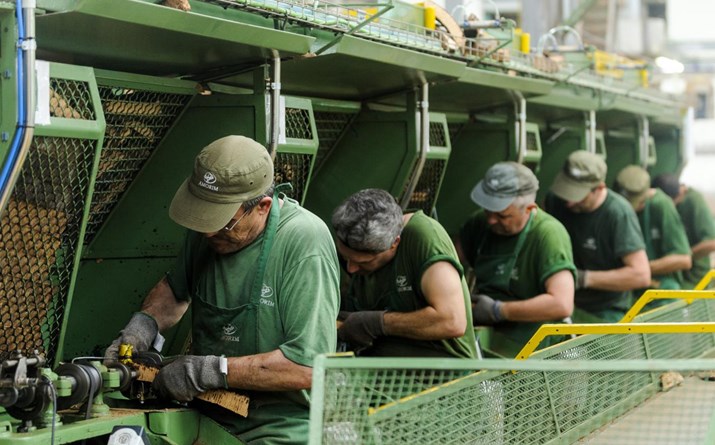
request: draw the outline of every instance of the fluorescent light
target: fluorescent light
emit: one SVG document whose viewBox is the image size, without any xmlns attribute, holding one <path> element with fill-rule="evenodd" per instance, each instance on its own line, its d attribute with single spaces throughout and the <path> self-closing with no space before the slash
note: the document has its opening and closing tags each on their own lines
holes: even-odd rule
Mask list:
<svg viewBox="0 0 715 445">
<path fill-rule="evenodd" d="M 662 56 L 660 56 L 655 59 L 655 63 L 660 69 L 664 74 L 678 74 L 683 73 L 684 69 L 684 64 L 674 59 Z"/>
</svg>

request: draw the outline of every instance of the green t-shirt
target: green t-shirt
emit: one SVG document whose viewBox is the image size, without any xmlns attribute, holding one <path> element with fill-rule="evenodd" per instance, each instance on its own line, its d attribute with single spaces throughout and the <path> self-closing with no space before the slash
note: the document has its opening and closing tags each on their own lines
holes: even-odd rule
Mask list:
<svg viewBox="0 0 715 445">
<path fill-rule="evenodd" d="M 690 249 L 684 228 L 672 199 L 659 189 L 656 189 L 655 194 L 646 201 L 645 208 L 637 213 L 639 224 L 641 228 L 646 247 L 646 251 L 649 260 L 655 260 L 671 254 L 690 254 Z M 660 289 L 678 289 L 682 287 L 682 277 L 680 272 L 674 272 L 669 274 L 655 276 L 651 278 L 660 282 Z M 645 288 L 639 292 L 645 292 Z"/>
<path fill-rule="evenodd" d="M 504 272 L 510 275 L 508 290 L 488 283 L 476 283 L 479 292 L 496 299 L 505 301 L 526 300 L 546 292 L 545 284 L 548 278 L 562 270 L 568 270 L 575 274 L 575 267 L 573 262 L 571 242 L 568 233 L 561 223 L 542 209 L 536 210 L 512 270 Z M 464 254 L 475 271 L 480 271 L 480 255 L 511 255 L 515 251 L 519 235 L 503 236 L 492 233 L 488 226 L 486 213 L 482 210 L 477 210 L 462 227 L 460 233 L 460 241 Z M 518 323 L 508 322 L 495 325 L 494 329 L 501 334 L 507 336 L 520 346 L 524 345 L 545 321 L 537 323 L 522 322 Z"/>
<path fill-rule="evenodd" d="M 564 225 L 571 238 L 576 268 L 584 270 L 610 270 L 624 267 L 622 257 L 645 248 L 644 242 L 635 212 L 629 203 L 621 196 L 609 189 L 606 199 L 595 211 L 588 213 L 574 213 L 566 207 L 566 203 L 550 192 L 546 198 L 546 209 Z M 601 313 L 612 313 L 625 314 L 630 305 L 630 291 L 611 291 L 592 289 L 582 289 L 575 292 L 575 302 L 577 307 L 597 315 Z"/>
<path fill-rule="evenodd" d="M 324 222 L 291 199 L 286 198 L 280 214 L 280 219 L 267 263 L 260 297 L 257 301 L 255 313 L 250 315 L 250 321 L 255 320 L 255 329 L 217 323 L 216 330 L 223 330 L 222 343 L 213 347 L 218 352 L 225 346 L 228 357 L 237 342 L 249 353 L 243 355 L 264 353 L 280 349 L 288 359 L 298 364 L 311 367 L 316 354 L 334 352 L 337 344 L 336 322 L 339 304 L 339 267 L 332 237 Z M 168 274 L 169 284 L 178 300 L 194 301 L 200 300 L 224 311 L 251 303 L 251 290 L 262 245 L 263 233 L 252 243 L 236 253 L 220 255 L 213 251 L 202 234 L 189 231 L 175 266 Z M 309 398 L 307 391 L 264 392 L 242 391 L 254 400 L 266 400 L 264 407 L 251 407 L 248 419 L 243 419 L 225 410 L 206 408 L 205 412 L 244 439 L 251 437 L 253 429 L 280 419 L 284 416 L 277 407 L 291 405 L 304 414 L 302 419 L 295 417 L 295 431 L 291 433 L 294 438 L 303 437 L 307 440 Z M 193 354 L 203 354 L 194 349 Z"/>
<path fill-rule="evenodd" d="M 690 246 L 692 247 L 706 240 L 715 239 L 715 221 L 712 213 L 705 200 L 701 194 L 692 188 L 688 188 L 684 198 L 676 207 L 683 223 Z M 703 277 L 711 269 L 711 264 L 709 255 L 694 260 L 691 270 L 683 272 L 684 289 L 692 289 Z"/>
<path fill-rule="evenodd" d="M 440 261 L 445 261 L 453 265 L 458 271 L 461 277 L 468 327 L 463 337 L 434 341 L 425 341 L 393 336 L 379 337 L 363 355 L 420 357 L 425 356 L 471 358 L 476 358 L 476 347 L 471 314 L 471 305 L 467 284 L 452 241 L 442 226 L 435 220 L 418 211 L 410 219 L 403 229 L 395 257 L 382 268 L 369 275 L 352 274 L 348 294 L 344 296 L 341 309 L 349 311 L 384 310 L 399 312 L 412 312 L 425 308 L 427 304 L 421 288 L 422 275 L 433 264 Z"/>
</svg>

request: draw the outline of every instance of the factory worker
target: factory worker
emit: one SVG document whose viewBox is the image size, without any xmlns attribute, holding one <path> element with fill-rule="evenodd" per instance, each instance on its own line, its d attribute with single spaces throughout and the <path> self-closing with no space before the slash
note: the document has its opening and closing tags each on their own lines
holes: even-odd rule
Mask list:
<svg viewBox="0 0 715 445">
<path fill-rule="evenodd" d="M 692 265 L 690 253 L 690 248 L 683 224 L 673 202 L 662 190 L 650 187 L 650 176 L 644 168 L 636 165 L 630 165 L 621 170 L 616 179 L 616 190 L 627 199 L 636 212 L 643 237 L 651 271 L 651 282 L 647 288 L 676 290 L 682 288 L 682 271 L 689 270 Z M 657 300 L 651 305 L 660 305 L 670 300 Z M 639 296 L 647 289 L 643 289 L 635 293 L 634 298 Z"/>
<path fill-rule="evenodd" d="M 349 286 L 342 296 L 341 309 L 341 324 L 337 335 L 353 350 L 364 356 L 439 357 L 475 358 L 476 346 L 469 308 L 469 293 L 458 258 L 451 240 L 442 226 L 421 211 L 404 214 L 392 195 L 383 190 L 367 189 L 351 195 L 333 211 L 332 224 L 335 231 L 337 248 L 345 271 L 349 276 Z"/>
<path fill-rule="evenodd" d="M 471 198 L 481 209 L 472 214 L 461 228 L 456 244 L 461 260 L 473 268 L 476 279 L 476 287 L 472 292 L 472 311 L 475 325 L 491 325 L 500 336 L 493 336 L 490 348 L 499 354 L 514 357 L 544 322 L 558 322 L 571 315 L 574 305 L 574 268 L 570 238 L 562 224 L 535 204 L 539 183 L 533 172 L 525 166 L 515 162 L 499 162 L 488 169 L 483 179 L 472 189 Z M 543 346 L 559 341 L 562 337 L 548 337 Z"/>
<path fill-rule="evenodd" d="M 335 328 L 339 302 L 339 267 L 332 238 L 327 227 L 321 220 L 294 201 L 274 191 L 274 170 L 270 155 L 262 145 L 243 136 L 228 136 L 210 143 L 196 157 L 192 174 L 177 190 L 168 214 L 177 223 L 189 229 L 175 265 L 154 287 L 106 355 L 115 357 L 118 343 L 129 343 L 139 350 L 147 349 L 154 343 L 158 333 L 176 324 L 188 308 L 192 306 L 191 355 L 181 356 L 161 369 L 153 384 L 154 390 L 166 398 L 184 402 L 193 400 L 200 392 L 219 388 L 235 389 L 251 398 L 246 419 L 223 408 L 195 400 L 194 405 L 246 443 L 308 443 L 309 401 L 307 390 L 311 385 L 313 359 L 318 354 L 334 351 L 337 342 Z"/>
<path fill-rule="evenodd" d="M 575 305 L 601 320 L 612 322 L 619 321 L 631 305 L 631 290 L 647 287 L 650 283 L 650 269 L 643 239 L 635 212 L 624 198 L 606 187 L 605 182 L 607 167 L 602 157 L 594 153 L 579 150 L 571 153 L 553 182 L 550 192 L 546 197 L 545 208 L 564 225 L 571 238 L 577 274 Z M 578 321 L 575 314 L 574 321 Z"/>
<path fill-rule="evenodd" d="M 682 222 L 691 248 L 692 266 L 689 270 L 683 271 L 683 289 L 693 289 L 711 268 L 710 256 L 715 250 L 715 220 L 711 209 L 700 192 L 689 186 L 680 183 L 677 177 L 671 174 L 663 174 L 656 177 L 653 181 L 653 186 L 659 188 L 673 200 Z"/>
</svg>

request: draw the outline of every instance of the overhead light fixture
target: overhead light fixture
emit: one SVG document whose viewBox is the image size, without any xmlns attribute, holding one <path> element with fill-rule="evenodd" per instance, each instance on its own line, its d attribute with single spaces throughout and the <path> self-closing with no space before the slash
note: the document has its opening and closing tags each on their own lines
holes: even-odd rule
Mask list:
<svg viewBox="0 0 715 445">
<path fill-rule="evenodd" d="M 678 74 L 683 73 L 685 68 L 683 63 L 682 63 L 677 60 L 662 56 L 660 56 L 655 59 L 655 63 L 660 69 L 664 74 Z"/>
</svg>

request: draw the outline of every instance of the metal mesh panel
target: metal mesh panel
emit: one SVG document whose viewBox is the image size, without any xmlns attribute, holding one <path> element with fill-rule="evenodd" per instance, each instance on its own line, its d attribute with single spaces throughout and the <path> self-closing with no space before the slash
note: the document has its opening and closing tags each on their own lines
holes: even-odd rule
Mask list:
<svg viewBox="0 0 715 445">
<path fill-rule="evenodd" d="M 315 163 L 317 169 L 333 149 L 347 127 L 350 121 L 354 118 L 355 114 L 351 113 L 335 112 L 328 112 L 314 111 L 314 115 L 319 142 L 319 145 Z"/>
<path fill-rule="evenodd" d="M 274 161 L 275 171 L 274 177 L 277 184 L 289 182 L 292 186 L 292 190 L 285 194 L 301 202 L 309 179 L 311 155 L 307 154 L 287 153 L 278 152 Z"/>
<path fill-rule="evenodd" d="M 85 243 L 89 243 L 117 203 L 128 186 L 135 178 L 149 157 L 190 100 L 190 95 L 154 92 L 141 90 L 102 86 L 99 89 L 106 120 L 106 132 L 92 199 L 91 212 L 86 231 Z"/>
<path fill-rule="evenodd" d="M 709 430 L 709 422 L 715 415 L 715 382 L 708 381 L 715 364 L 712 360 L 705 363 L 702 371 L 679 370 L 677 364 L 660 363 L 661 367 L 672 367 L 673 371 L 650 371 L 647 361 L 628 361 L 629 370 L 589 369 L 588 362 L 576 364 L 574 370 L 558 361 L 535 361 L 528 370 L 511 371 L 508 364 L 492 360 L 488 368 L 494 371 L 477 373 L 478 368 L 487 366 L 486 361 L 470 361 L 459 370 L 435 371 L 423 368 L 439 361 L 435 359 L 414 360 L 404 367 L 375 368 L 374 363 L 362 367 L 359 359 L 353 359 L 349 367 L 331 366 L 315 371 L 324 375 L 322 407 L 321 444 L 500 444 L 531 445 L 551 443 L 638 444 L 711 444 L 714 432 Z M 587 397 L 573 396 L 582 386 Z M 317 424 L 314 410 L 312 414 L 313 428 Z M 464 370 L 464 366 L 473 366 L 474 372 Z"/>
<path fill-rule="evenodd" d="M 313 134 L 310 119 L 310 115 L 309 110 L 297 108 L 286 108 L 285 115 L 286 137 L 289 138 L 311 140 L 313 139 Z"/>
<path fill-rule="evenodd" d="M 1 218 L 0 253 L 0 267 L 2 274 L 0 285 L 0 360 L 6 359 L 9 352 L 17 349 L 25 351 L 39 350 L 52 362 L 57 350 L 60 328 L 70 283 L 84 207 L 95 150 L 95 140 L 49 137 L 35 137 L 7 208 Z"/>
<path fill-rule="evenodd" d="M 537 136 L 535 133 L 531 132 L 527 132 L 526 135 L 526 142 L 527 150 L 530 151 L 537 151 L 538 149 L 538 145 Z"/>
<path fill-rule="evenodd" d="M 420 178 L 408 205 L 408 209 L 421 209 L 428 215 L 430 215 L 435 204 L 440 183 L 444 169 L 446 165 L 446 161 L 442 159 L 426 159 Z"/>
<path fill-rule="evenodd" d="M 430 146 L 446 147 L 447 143 L 445 129 L 443 124 L 439 122 L 430 122 L 429 127 L 429 142 Z"/>
<path fill-rule="evenodd" d="M 715 347 L 715 340 L 712 335 L 692 334 L 668 335 L 663 334 L 647 334 L 646 338 L 650 358 L 681 358 L 698 357 Z M 660 311 L 649 318 L 648 322 L 703 322 L 712 321 L 708 311 L 708 306 L 712 307 L 714 303 L 708 300 L 696 300 L 693 304 L 680 308 L 669 310 Z"/>
<path fill-rule="evenodd" d="M 64 79 L 51 78 L 50 83 L 50 112 L 52 116 L 56 117 L 72 119 L 95 120 L 95 115 L 88 84 L 87 82 Z"/>
</svg>

